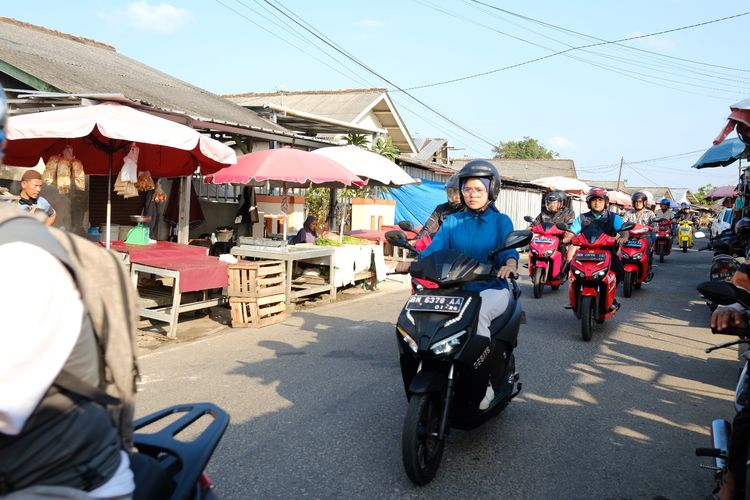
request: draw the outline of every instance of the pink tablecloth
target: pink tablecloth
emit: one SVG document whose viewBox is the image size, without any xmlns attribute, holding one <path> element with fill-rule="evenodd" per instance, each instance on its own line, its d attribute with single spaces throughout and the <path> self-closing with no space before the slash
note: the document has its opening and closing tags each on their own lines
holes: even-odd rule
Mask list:
<svg viewBox="0 0 750 500">
<path fill-rule="evenodd" d="M 207 249 L 202 247 L 166 242 L 160 242 L 150 245 L 128 245 L 121 241 L 112 241 L 111 249 L 129 254 L 130 262 L 180 272 L 180 283 L 179 288 L 181 293 L 195 291 L 227 287 L 228 283 L 227 264 L 221 261 L 216 257 L 206 255 Z"/>
</svg>

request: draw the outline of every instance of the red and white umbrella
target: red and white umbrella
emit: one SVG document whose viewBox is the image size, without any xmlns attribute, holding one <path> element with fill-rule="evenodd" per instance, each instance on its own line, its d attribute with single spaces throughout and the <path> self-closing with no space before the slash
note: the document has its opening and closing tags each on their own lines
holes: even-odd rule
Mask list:
<svg viewBox="0 0 750 500">
<path fill-rule="evenodd" d="M 368 181 L 368 185 L 376 185 L 394 187 L 411 184 L 417 184 L 421 182 L 413 178 L 394 162 L 381 155 L 353 145 L 326 147 L 312 151 L 313 154 L 324 156 L 337 162 L 358 176 Z"/>
<path fill-rule="evenodd" d="M 590 188 L 588 184 L 575 178 L 572 178 L 560 176 L 554 176 L 550 177 L 547 177 L 536 179 L 529 182 L 547 187 L 551 189 L 560 190 L 573 194 L 585 194 Z"/>
<path fill-rule="evenodd" d="M 36 166 L 41 158 L 46 162 L 50 156 L 62 154 L 66 146 L 72 146 L 75 157 L 82 162 L 85 173 L 89 175 L 108 175 L 110 180 L 108 188 L 106 246 L 110 247 L 111 195 L 111 174 L 119 172 L 131 144 L 137 143 L 140 151 L 138 159 L 139 169 L 148 170 L 155 177 L 175 177 L 192 175 L 199 166 L 202 173 L 212 173 L 236 162 L 236 155 L 232 149 L 218 141 L 202 135 L 192 128 L 116 103 L 108 102 L 91 106 L 84 106 L 9 117 L 7 125 L 7 143 L 4 164 L 27 167 Z"/>
<path fill-rule="evenodd" d="M 632 208 L 631 196 L 621 191 L 611 190 L 612 191 L 607 191 L 609 203 L 614 204 L 620 205 L 627 209 Z"/>
</svg>

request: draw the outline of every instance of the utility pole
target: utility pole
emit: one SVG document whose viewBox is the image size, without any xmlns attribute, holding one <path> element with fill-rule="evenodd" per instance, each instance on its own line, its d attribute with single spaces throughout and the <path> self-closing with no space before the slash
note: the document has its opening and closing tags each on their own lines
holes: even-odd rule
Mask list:
<svg viewBox="0 0 750 500">
<path fill-rule="evenodd" d="M 619 186 L 620 182 L 624 159 L 621 155 L 621 159 L 619 168 L 618 177 L 617 181 L 616 190 L 621 191 Z"/>
</svg>

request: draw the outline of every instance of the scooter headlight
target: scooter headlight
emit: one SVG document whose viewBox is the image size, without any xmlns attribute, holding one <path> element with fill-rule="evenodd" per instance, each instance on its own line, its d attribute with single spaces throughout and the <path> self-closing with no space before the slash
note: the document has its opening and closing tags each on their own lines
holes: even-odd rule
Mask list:
<svg viewBox="0 0 750 500">
<path fill-rule="evenodd" d="M 553 249 L 549 249 L 551 250 L 547 250 L 544 254 L 544 257 L 551 257 L 554 253 L 555 250 Z"/>
<path fill-rule="evenodd" d="M 466 330 L 463 330 L 452 336 L 435 343 L 430 348 L 433 354 L 440 356 L 452 352 L 455 347 L 460 345 L 462 338 L 467 332 Z"/>
<path fill-rule="evenodd" d="M 600 279 L 604 278 L 608 271 L 607 269 L 602 269 L 592 274 L 592 278 L 596 279 Z"/>
<path fill-rule="evenodd" d="M 573 274 L 578 277 L 585 277 L 585 273 L 582 271 L 574 267 L 572 269 Z"/>
<path fill-rule="evenodd" d="M 397 326 L 397 330 L 402 337 L 402 338 L 409 346 L 413 352 L 417 353 L 418 349 L 418 345 L 406 331 L 406 330 L 399 326 Z"/>
<path fill-rule="evenodd" d="M 632 260 L 638 260 L 642 259 L 643 255 L 643 252 L 639 252 L 634 254 L 629 258 Z"/>
</svg>

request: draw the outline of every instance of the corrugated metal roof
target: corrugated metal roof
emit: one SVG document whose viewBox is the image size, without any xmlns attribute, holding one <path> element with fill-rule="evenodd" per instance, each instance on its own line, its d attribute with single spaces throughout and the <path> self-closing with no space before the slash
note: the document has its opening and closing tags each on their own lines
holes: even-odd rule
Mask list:
<svg viewBox="0 0 750 500">
<path fill-rule="evenodd" d="M 448 141 L 445 139 L 433 138 L 431 139 L 427 139 L 423 145 L 419 148 L 419 152 L 417 153 L 416 158 L 423 160 L 428 160 L 445 146 L 446 146 Z"/>
<path fill-rule="evenodd" d="M 9 75 L 39 90 L 56 90 L 68 93 L 119 93 L 133 100 L 167 110 L 182 112 L 192 117 L 227 122 L 260 129 L 286 131 L 281 127 L 260 117 L 255 113 L 207 91 L 168 75 L 116 52 L 114 48 L 102 43 L 6 18 L 0 18 L 0 60 L 20 71 Z M 29 83 L 29 76 L 46 84 L 52 88 L 39 88 L 40 82 Z"/>
<path fill-rule="evenodd" d="M 553 176 L 560 176 L 573 178 L 577 178 L 574 161 L 569 159 L 541 160 L 521 160 L 499 159 L 484 159 L 496 165 L 502 177 L 526 181 Z M 451 160 L 452 165 L 458 170 L 463 167 L 464 164 L 478 158 L 456 158 Z"/>
<path fill-rule="evenodd" d="M 235 104 L 245 107 L 258 107 L 268 104 L 276 104 L 313 114 L 348 122 L 352 122 L 363 110 L 367 108 L 377 99 L 381 98 L 386 89 L 358 89 L 288 92 L 284 91 L 269 93 L 255 93 L 229 94 L 222 96 Z"/>
</svg>

